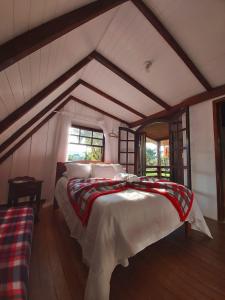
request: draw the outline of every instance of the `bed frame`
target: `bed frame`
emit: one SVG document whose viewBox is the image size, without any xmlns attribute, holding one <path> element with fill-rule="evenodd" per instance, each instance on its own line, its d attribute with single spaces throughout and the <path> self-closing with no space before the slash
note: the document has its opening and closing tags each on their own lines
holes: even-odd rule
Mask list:
<svg viewBox="0 0 225 300">
<path fill-rule="evenodd" d="M 101 161 L 72 161 L 70 162 L 57 162 L 56 169 L 56 175 L 55 186 L 57 182 L 63 175 L 63 174 L 66 170 L 66 164 L 71 163 L 102 163 L 107 164 Z M 184 224 L 185 228 L 185 235 L 187 238 L 190 234 L 191 228 L 191 224 L 186 221 L 185 222 Z M 56 209 L 58 208 L 58 204 L 56 199 L 54 196 L 54 199 L 53 208 Z"/>
</svg>

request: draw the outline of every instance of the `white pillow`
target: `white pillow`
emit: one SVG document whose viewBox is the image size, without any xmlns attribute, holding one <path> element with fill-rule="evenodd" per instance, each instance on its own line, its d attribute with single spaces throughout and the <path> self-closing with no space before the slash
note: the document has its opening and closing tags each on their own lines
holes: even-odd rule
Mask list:
<svg viewBox="0 0 225 300">
<path fill-rule="evenodd" d="M 93 164 L 92 167 L 92 173 L 91 177 L 94 178 L 114 178 L 114 177 L 116 174 L 117 173 L 112 165 L 105 165 L 97 164 Z"/>
<path fill-rule="evenodd" d="M 69 179 L 72 178 L 89 178 L 91 175 L 91 168 L 92 168 L 91 164 L 72 163 L 71 163 L 67 163 L 69 164 L 66 164 L 67 171 L 67 175 Z"/>
<path fill-rule="evenodd" d="M 123 169 L 123 166 L 119 164 L 111 164 L 112 167 L 113 165 L 114 170 L 115 168 L 116 173 L 125 173 L 126 172 L 124 167 Z"/>
<path fill-rule="evenodd" d="M 127 173 L 119 173 L 115 175 L 114 178 L 116 180 L 123 180 L 129 182 L 133 182 L 140 181 L 140 180 L 136 175 Z"/>
</svg>

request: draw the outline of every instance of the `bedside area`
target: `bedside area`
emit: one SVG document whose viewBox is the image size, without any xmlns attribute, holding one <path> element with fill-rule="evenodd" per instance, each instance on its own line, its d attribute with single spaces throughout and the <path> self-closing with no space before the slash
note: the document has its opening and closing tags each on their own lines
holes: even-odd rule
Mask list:
<svg viewBox="0 0 225 300">
<path fill-rule="evenodd" d="M 25 177 L 17 177 L 8 180 L 9 185 L 8 200 L 8 206 L 10 207 L 14 207 L 26 205 L 32 206 L 34 210 L 35 220 L 36 221 L 40 220 L 39 219 L 39 213 L 41 198 L 42 181 L 38 180 L 37 180 L 33 177 L 23 176 Z M 28 197 L 28 201 L 22 199 L 22 201 L 19 201 L 20 198 L 25 198 L 23 197 Z"/>
</svg>

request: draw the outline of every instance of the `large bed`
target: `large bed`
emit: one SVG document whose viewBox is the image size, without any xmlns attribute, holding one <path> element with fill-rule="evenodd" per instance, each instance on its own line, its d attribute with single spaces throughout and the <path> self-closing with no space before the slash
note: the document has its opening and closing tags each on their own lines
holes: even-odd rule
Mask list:
<svg viewBox="0 0 225 300">
<path fill-rule="evenodd" d="M 184 224 L 180 219 L 177 212 L 168 200 L 162 195 L 130 189 L 115 193 L 98 197 L 94 202 L 87 226 L 83 226 L 80 220 L 76 214 L 68 198 L 67 188 L 68 178 L 64 176 L 60 177 L 66 166 L 58 164 L 57 173 L 57 181 L 55 195 L 58 204 L 64 216 L 66 222 L 70 230 L 71 236 L 79 242 L 82 248 L 83 261 L 89 266 L 89 273 L 85 293 L 85 300 L 109 300 L 110 284 L 111 275 L 116 265 L 121 264 L 127 266 L 129 257 L 133 256 L 148 246 L 166 236 Z M 186 221 L 191 225 L 192 229 L 198 230 L 211 237 L 210 232 L 196 201 L 194 201 Z"/>
</svg>

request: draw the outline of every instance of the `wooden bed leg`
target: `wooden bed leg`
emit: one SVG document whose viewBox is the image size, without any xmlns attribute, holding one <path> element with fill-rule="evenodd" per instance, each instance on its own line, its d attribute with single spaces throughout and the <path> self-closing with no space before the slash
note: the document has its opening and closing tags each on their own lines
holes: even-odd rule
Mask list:
<svg viewBox="0 0 225 300">
<path fill-rule="evenodd" d="M 185 221 L 185 236 L 187 239 L 190 235 L 191 228 L 191 224 L 187 221 Z"/>
</svg>

